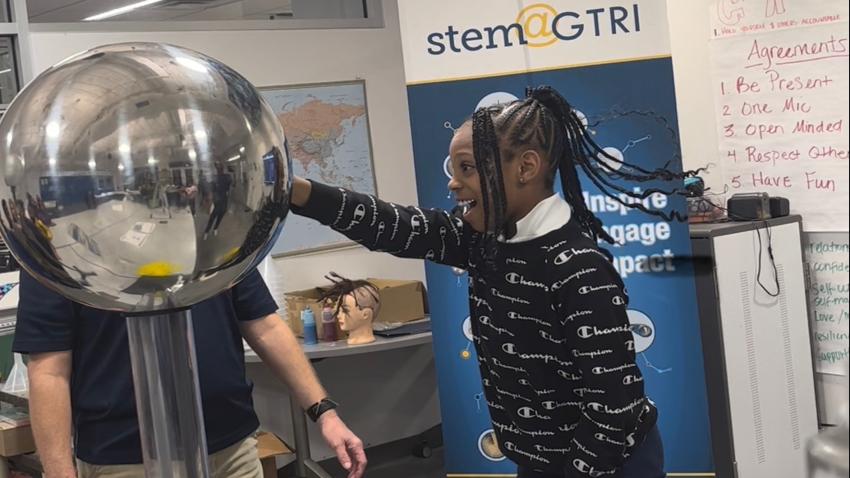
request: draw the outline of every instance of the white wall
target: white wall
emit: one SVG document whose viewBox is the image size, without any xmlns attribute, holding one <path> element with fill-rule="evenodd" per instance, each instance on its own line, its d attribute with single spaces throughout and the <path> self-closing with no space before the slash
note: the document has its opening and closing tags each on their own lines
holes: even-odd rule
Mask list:
<svg viewBox="0 0 850 478">
<path fill-rule="evenodd" d="M 366 83 L 375 172 L 382 199 L 413 205 L 417 200 L 413 158 L 396 1 L 383 1 L 385 28 L 311 30 L 151 32 L 31 32 L 34 71 L 36 75 L 51 65 L 73 54 L 102 44 L 131 41 L 154 41 L 171 43 L 197 50 L 218 59 L 237 70 L 256 86 L 263 86 L 364 79 Z M 332 270 L 348 276 L 377 277 L 424 280 L 424 268 L 421 261 L 405 261 L 359 248 L 299 257 L 270 260 L 264 269 L 270 286 L 277 297 L 284 291 L 301 289 L 323 284 L 323 276 Z"/>
<path fill-rule="evenodd" d="M 684 168 L 692 170 L 714 163 L 708 174 L 702 174 L 707 186 L 718 192 L 723 190 L 723 183 L 714 111 L 714 104 L 709 62 L 709 7 L 712 0 L 668 0 L 667 4 L 678 113 Z"/>
</svg>

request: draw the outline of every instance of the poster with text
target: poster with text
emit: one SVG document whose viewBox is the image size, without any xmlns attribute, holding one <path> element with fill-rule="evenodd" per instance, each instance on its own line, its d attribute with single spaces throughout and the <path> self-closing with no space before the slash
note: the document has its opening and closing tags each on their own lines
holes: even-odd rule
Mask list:
<svg viewBox="0 0 850 478">
<path fill-rule="evenodd" d="M 454 130 L 478 108 L 523 97 L 527 86 L 550 85 L 562 93 L 587 123 L 593 137 L 608 153 L 649 169 L 665 166 L 681 170 L 677 132 L 674 89 L 664 1 L 611 2 L 585 1 L 522 2 L 512 1 L 424 2 L 401 0 L 400 13 L 418 191 L 422 206 L 449 209 L 455 206 L 447 188 L 449 178 L 448 149 Z M 638 363 L 645 376 L 647 393 L 659 407 L 659 427 L 664 441 L 667 472 L 713 477 L 703 360 L 687 223 L 667 223 L 663 219 L 618 205 L 582 177 L 586 201 L 620 245 L 608 246 L 630 293 L 629 317 L 635 338 Z M 473 345 L 468 302 L 466 275 L 446 267 L 428 263 L 426 267 L 443 424 L 447 476 L 505 476 L 516 472 L 516 466 L 502 456 L 491 425 Z M 663 211 L 685 210 L 684 198 L 667 199 L 662 196 L 648 199 Z M 636 186 L 622 181 L 623 187 L 651 188 L 657 184 L 646 183 Z"/>
<path fill-rule="evenodd" d="M 850 259 L 847 240 L 850 187 L 850 94 L 850 27 L 847 2 L 842 0 L 769 0 L 745 3 L 728 0 L 717 0 L 709 11 L 713 24 L 711 47 L 719 154 L 728 194 L 758 192 L 789 199 L 791 214 L 801 214 L 806 235 L 805 251 L 810 273 L 809 309 L 812 322 L 816 370 L 823 373 L 845 374 L 847 369 L 850 322 L 848 318 L 848 263 Z"/>
<path fill-rule="evenodd" d="M 792 213 L 803 215 L 805 231 L 848 231 L 848 197 L 850 193 L 848 139 L 848 86 L 848 58 L 850 51 L 847 20 L 839 22 L 740 35 L 711 41 L 719 146 L 718 161 L 722 166 L 729 194 L 760 192 L 789 199 Z"/>
</svg>

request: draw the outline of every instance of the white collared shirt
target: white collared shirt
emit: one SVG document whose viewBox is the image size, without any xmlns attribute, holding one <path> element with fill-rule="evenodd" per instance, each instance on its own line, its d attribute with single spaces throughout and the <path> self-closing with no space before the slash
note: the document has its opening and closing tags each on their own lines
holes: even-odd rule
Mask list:
<svg viewBox="0 0 850 478">
<path fill-rule="evenodd" d="M 514 236 L 503 242 L 510 243 L 525 242 L 540 237 L 564 226 L 569 222 L 571 215 L 571 207 L 557 192 L 551 196 L 538 203 L 530 212 L 516 223 L 516 232 Z"/>
</svg>

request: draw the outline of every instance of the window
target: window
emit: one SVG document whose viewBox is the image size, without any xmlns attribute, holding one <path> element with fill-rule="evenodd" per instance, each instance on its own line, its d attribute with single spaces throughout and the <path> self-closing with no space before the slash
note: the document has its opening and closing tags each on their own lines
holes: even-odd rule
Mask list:
<svg viewBox="0 0 850 478">
<path fill-rule="evenodd" d="M 368 18 L 370 0 L 117 0 L 89 0 L 85 1 L 57 0 L 26 0 L 30 23 L 71 23 L 82 22 L 89 24 L 100 22 L 173 22 L 252 20 L 270 20 L 284 22 L 291 20 L 323 20 L 362 19 Z"/>
<path fill-rule="evenodd" d="M 0 104 L 5 105 L 9 104 L 18 92 L 19 88 L 14 41 L 12 37 L 6 36 L 0 36 Z"/>
</svg>

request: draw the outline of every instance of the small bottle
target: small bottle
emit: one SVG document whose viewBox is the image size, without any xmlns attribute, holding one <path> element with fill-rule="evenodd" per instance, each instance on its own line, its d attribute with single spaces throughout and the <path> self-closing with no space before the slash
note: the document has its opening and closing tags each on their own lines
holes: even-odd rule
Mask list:
<svg viewBox="0 0 850 478">
<path fill-rule="evenodd" d="M 337 340 L 337 321 L 331 304 L 326 302 L 322 310 L 322 340 L 325 341 L 332 342 Z"/>
<path fill-rule="evenodd" d="M 317 344 L 317 332 L 314 314 L 310 307 L 305 307 L 301 313 L 301 319 L 303 326 L 304 345 L 312 345 Z"/>
</svg>

